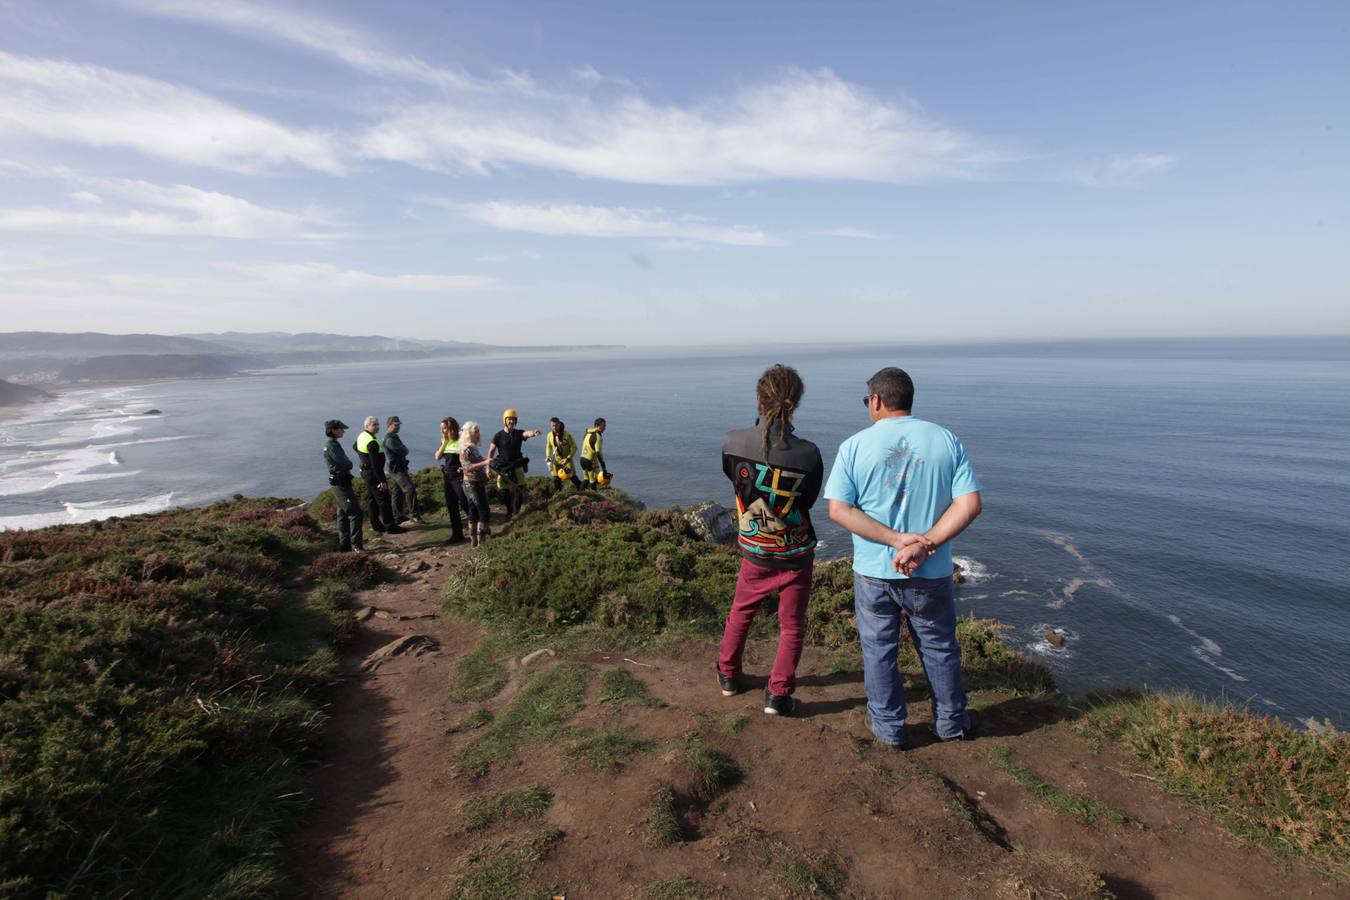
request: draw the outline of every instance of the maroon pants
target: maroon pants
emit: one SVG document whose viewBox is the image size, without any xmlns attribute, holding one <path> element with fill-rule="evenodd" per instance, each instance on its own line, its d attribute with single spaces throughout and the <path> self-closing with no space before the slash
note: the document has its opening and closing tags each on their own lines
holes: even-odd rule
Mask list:
<svg viewBox="0 0 1350 900">
<path fill-rule="evenodd" d="M 767 567 L 742 558 L 734 599 L 726 623 L 719 653 L 719 669 L 724 676 L 737 677 L 741 676 L 743 651 L 749 628 L 765 597 L 776 589 L 779 593 L 779 610 L 780 638 L 769 683 L 770 691 L 779 696 L 791 695 L 795 687 L 795 672 L 803 646 L 807 604 L 812 583 L 813 565 L 797 569 L 780 569 Z"/>
</svg>

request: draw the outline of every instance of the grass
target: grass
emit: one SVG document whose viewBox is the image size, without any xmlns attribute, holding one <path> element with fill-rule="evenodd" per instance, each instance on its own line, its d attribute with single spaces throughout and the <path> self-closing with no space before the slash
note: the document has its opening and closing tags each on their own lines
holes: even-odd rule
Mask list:
<svg viewBox="0 0 1350 900">
<path fill-rule="evenodd" d="M 493 714 L 489 710 L 480 708 L 468 711 L 456 721 L 446 728 L 449 734 L 478 730 L 485 727 L 493 721 Z"/>
<path fill-rule="evenodd" d="M 734 759 L 722 751 L 706 746 L 695 736 L 690 739 L 685 761 L 694 778 L 694 790 L 704 799 L 710 799 L 719 795 L 742 780 L 743 772 Z"/>
<path fill-rule="evenodd" d="M 643 824 L 643 841 L 646 846 L 657 848 L 668 847 L 683 841 L 684 837 L 683 827 L 676 811 L 676 800 L 673 790 L 667 786 L 656 791 L 647 806 Z"/>
<path fill-rule="evenodd" d="M 1207 809 L 1232 832 L 1290 858 L 1298 859 L 1343 882 L 1350 879 L 1350 746 L 1348 735 L 1332 731 L 1321 735 L 1294 729 L 1284 723 L 1192 697 L 1133 693 L 1094 698 L 1086 715 L 1088 726 L 1122 744 L 1155 772 L 1165 787 Z"/>
<path fill-rule="evenodd" d="M 563 733 L 563 723 L 580 709 L 585 689 L 586 668 L 576 663 L 562 663 L 551 669 L 541 671 L 532 676 L 504 712 L 490 725 L 480 731 L 459 753 L 457 761 L 462 770 L 476 777 L 485 774 L 493 764 L 509 758 L 521 744 L 551 741 Z"/>
<path fill-rule="evenodd" d="M 688 878 L 675 878 L 673 879 L 664 879 L 647 883 L 640 890 L 637 896 L 638 900 L 703 900 L 707 895 L 705 887 L 695 880 Z"/>
<path fill-rule="evenodd" d="M 489 637 L 480 642 L 475 649 L 461 658 L 456 666 L 455 683 L 451 691 L 451 699 L 460 702 L 481 702 L 496 696 L 506 684 L 508 679 L 507 668 L 498 661 L 503 650 L 501 641 Z"/>
<path fill-rule="evenodd" d="M 1091 827 L 1096 827 L 1102 819 L 1139 828 L 1145 827 L 1141 821 L 1116 807 L 1094 798 L 1066 791 L 1038 777 L 1013 759 L 1011 747 L 999 747 L 990 753 L 990 761 L 1046 806 L 1066 814 Z"/>
<path fill-rule="evenodd" d="M 451 896 L 457 900 L 514 900 L 522 895 L 521 883 L 537 863 L 543 860 L 563 837 L 563 833 L 556 829 L 542 829 L 525 839 L 509 839 L 477 850 L 467 858 L 460 878 Z"/>
<path fill-rule="evenodd" d="M 553 800 L 553 794 L 541 786 L 529 786 L 521 789 L 500 792 L 472 798 L 462 804 L 461 813 L 466 831 L 480 831 L 502 822 L 517 822 L 540 818 L 548 812 Z"/>
<path fill-rule="evenodd" d="M 777 881 L 793 894 L 835 898 L 846 897 L 848 879 L 847 870 L 841 858 L 835 853 L 827 851 L 812 855 L 803 853 L 775 836 L 753 827 L 737 825 L 720 841 L 734 851 L 748 855 L 767 867 Z"/>
<path fill-rule="evenodd" d="M 595 700 L 601 703 L 609 702 L 624 705 L 655 707 L 664 705 L 652 697 L 646 685 L 627 669 L 606 669 L 601 676 L 601 685 Z"/>
<path fill-rule="evenodd" d="M 339 674 L 332 642 L 350 634 L 351 620 L 343 608 L 350 590 L 381 577 L 382 568 L 370 558 L 321 554 L 332 542 L 292 500 L 264 498 L 78 525 L 0 533 L 0 894 L 7 896 L 260 896 L 279 891 L 278 835 L 304 804 L 297 762 L 313 753 L 324 723 L 323 695 Z M 308 594 L 293 587 L 301 573 L 314 581 Z"/>
<path fill-rule="evenodd" d="M 627 731 L 606 730 L 586 734 L 575 740 L 564 750 L 564 756 L 597 772 L 617 772 L 622 770 L 630 758 L 638 753 L 649 751 L 654 747 L 653 742 Z"/>
<path fill-rule="evenodd" d="M 743 713 L 729 713 L 718 716 L 701 713 L 695 715 L 700 727 L 730 737 L 736 737 L 749 723 L 752 717 Z"/>
</svg>

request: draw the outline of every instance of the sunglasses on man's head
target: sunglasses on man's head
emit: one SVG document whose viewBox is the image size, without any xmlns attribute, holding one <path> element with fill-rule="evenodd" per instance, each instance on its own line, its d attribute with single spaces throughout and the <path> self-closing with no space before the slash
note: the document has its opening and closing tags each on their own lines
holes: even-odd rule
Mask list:
<svg viewBox="0 0 1350 900">
<path fill-rule="evenodd" d="M 864 406 L 870 408 L 870 401 L 874 395 L 868 393 L 862 400 Z"/>
</svg>

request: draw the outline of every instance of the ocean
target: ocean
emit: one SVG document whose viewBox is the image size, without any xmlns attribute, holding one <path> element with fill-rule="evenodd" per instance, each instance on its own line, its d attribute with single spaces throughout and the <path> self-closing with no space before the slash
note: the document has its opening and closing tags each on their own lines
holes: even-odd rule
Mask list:
<svg viewBox="0 0 1350 900">
<path fill-rule="evenodd" d="M 984 485 L 984 514 L 955 544 L 969 578 L 959 589 L 960 610 L 1007 622 L 1009 641 L 1047 663 L 1066 690 L 1132 685 L 1188 690 L 1293 721 L 1329 719 L 1342 728 L 1350 722 L 1350 366 L 1343 355 L 1291 339 L 1269 354 L 1197 343 L 1144 352 L 1108 345 L 1077 355 L 1025 347 L 1014 353 L 994 347 L 960 353 L 861 347 L 754 351 L 602 351 L 339 365 L 242 377 L 80 389 L 11 415 L 0 443 L 0 528 L 33 528 L 208 502 L 237 493 L 310 499 L 325 488 L 322 421 L 335 416 L 358 428 L 364 416 L 399 414 L 417 465 L 431 465 L 439 418 L 477 419 L 490 436 L 505 406 L 520 409 L 522 428 L 544 427 L 557 414 L 578 438 L 596 416 L 607 418 L 606 456 L 620 486 L 651 507 L 732 500 L 718 460 L 723 433 L 754 421 L 754 381 L 765 366 L 779 361 L 798 367 L 807 386 L 796 429 L 822 446 L 828 466 L 840 441 L 868 424 L 861 402 L 867 376 L 884 365 L 903 365 L 917 382 L 915 414 L 947 426 L 960 436 Z M 849 537 L 828 521 L 823 499 L 814 510 L 824 558 L 850 553 Z M 1047 626 L 1063 631 L 1062 649 L 1044 640 Z"/>
</svg>

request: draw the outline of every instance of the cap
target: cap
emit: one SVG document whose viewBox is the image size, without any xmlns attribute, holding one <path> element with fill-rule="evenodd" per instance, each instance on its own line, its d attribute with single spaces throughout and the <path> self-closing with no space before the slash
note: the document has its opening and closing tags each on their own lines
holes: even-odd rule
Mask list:
<svg viewBox="0 0 1350 900">
<path fill-rule="evenodd" d="M 387 424 L 397 423 L 401 424 L 401 420 L 399 416 L 395 415 L 387 417 Z"/>
<path fill-rule="evenodd" d="M 346 429 L 349 427 L 339 419 L 332 419 L 325 422 L 325 430 L 328 431 L 338 429 Z"/>
</svg>

